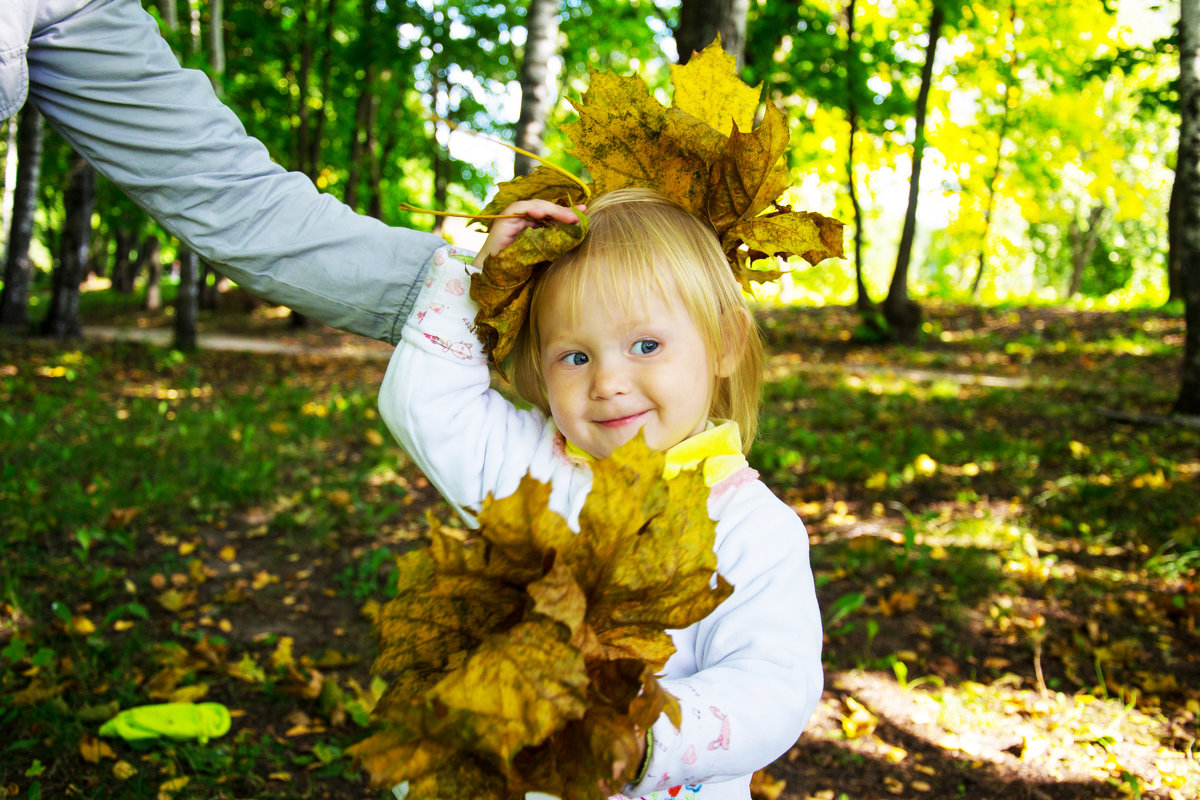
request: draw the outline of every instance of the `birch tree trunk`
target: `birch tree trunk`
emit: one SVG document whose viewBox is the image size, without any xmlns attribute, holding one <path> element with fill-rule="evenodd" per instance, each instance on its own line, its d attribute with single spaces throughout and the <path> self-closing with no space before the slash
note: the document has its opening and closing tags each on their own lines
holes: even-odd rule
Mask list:
<svg viewBox="0 0 1200 800">
<path fill-rule="evenodd" d="M 219 97 L 223 97 L 223 82 L 226 66 L 226 57 L 224 43 L 224 0 L 209 0 L 210 21 L 209 28 L 209 61 L 210 71 L 209 76 L 215 92 Z"/>
<path fill-rule="evenodd" d="M 158 238 L 154 236 L 146 236 L 138 250 L 138 257 L 134 272 L 135 277 L 143 271 L 147 272 L 144 308 L 148 311 L 159 311 L 163 306 L 161 283 L 163 268 L 161 257 L 161 244 Z"/>
<path fill-rule="evenodd" d="M 1176 178 L 1179 188 L 1178 239 L 1182 289 L 1185 304 L 1186 332 L 1180 391 L 1173 409 L 1178 413 L 1194 415 L 1200 413 L 1200 0 L 1181 0 L 1180 43 L 1181 78 L 1180 83 L 1180 109 L 1181 123 Z"/>
<path fill-rule="evenodd" d="M 43 149 L 43 117 L 32 102 L 27 102 L 14 122 L 17 126 L 17 145 L 16 149 L 17 167 L 11 222 L 8 234 L 4 273 L 4 287 L 0 295 L 0 325 L 23 328 L 28 327 L 28 289 L 32 277 L 33 265 L 29 255 L 33 234 Z"/>
<path fill-rule="evenodd" d="M 526 15 L 526 38 L 520 78 L 521 92 L 521 108 L 515 134 L 515 146 L 540 156 L 543 151 L 543 139 L 547 119 L 553 106 L 555 91 L 555 77 L 551 72 L 551 63 L 558 51 L 558 0 L 529 0 Z M 535 160 L 518 152 L 514 159 L 514 173 L 519 176 L 530 173 L 538 165 Z"/>
</svg>

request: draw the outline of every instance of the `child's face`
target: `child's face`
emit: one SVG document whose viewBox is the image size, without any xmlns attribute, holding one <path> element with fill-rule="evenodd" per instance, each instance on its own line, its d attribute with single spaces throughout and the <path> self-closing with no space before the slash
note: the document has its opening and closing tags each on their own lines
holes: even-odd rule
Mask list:
<svg viewBox="0 0 1200 800">
<path fill-rule="evenodd" d="M 675 292 L 666 298 L 654 295 L 631 301 L 627 310 L 597 302 L 579 310 L 576 320 L 568 320 L 563 288 L 551 284 L 539 304 L 538 314 L 541 332 L 541 363 L 551 414 L 559 430 L 571 442 L 596 458 L 605 458 L 643 429 L 649 447 L 663 451 L 704 429 L 711 406 L 716 366 L 702 335 Z"/>
</svg>

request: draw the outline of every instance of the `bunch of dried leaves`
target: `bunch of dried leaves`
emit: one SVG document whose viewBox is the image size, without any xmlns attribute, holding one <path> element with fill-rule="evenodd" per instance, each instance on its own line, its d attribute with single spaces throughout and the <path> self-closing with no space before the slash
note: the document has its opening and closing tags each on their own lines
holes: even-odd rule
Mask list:
<svg viewBox="0 0 1200 800">
<path fill-rule="evenodd" d="M 593 467 L 594 483 L 579 517 L 578 534 L 548 507 L 550 487 L 527 476 L 513 496 L 485 501 L 478 530 L 469 534 L 435 525 L 430 546 L 399 559 L 399 592 L 383 609 L 375 629 L 381 650 L 374 669 L 391 680 L 374 713 L 383 728 L 353 750 L 378 786 L 408 782 L 410 798 L 519 800 L 526 791 L 544 791 L 568 800 L 596 799 L 632 780 L 639 766 L 643 732 L 665 711 L 679 725 L 679 706 L 654 678 L 675 649 L 666 630 L 683 628 L 706 617 L 733 589 L 716 573 L 715 524 L 707 515 L 708 489 L 698 471 L 687 471 L 667 481 L 662 478 L 663 456 L 650 450 L 640 436 Z"/>
<path fill-rule="evenodd" d="M 580 119 L 563 127 L 573 144 L 572 152 L 588 170 L 594 183 L 585 185 L 561 170 L 543 164 L 531 174 L 503 183 L 482 215 L 496 215 L 518 200 L 541 199 L 573 205 L 608 192 L 631 187 L 653 189 L 710 224 L 728 259 L 735 276 L 744 286 L 778 277 L 778 259 L 801 258 L 812 264 L 843 255 L 843 223 L 815 212 L 797 211 L 777 202 L 792 180 L 785 156 L 790 135 L 784 114 L 772 103 L 766 103 L 762 120 L 755 126 L 762 88 L 750 88 L 735 75 L 734 60 L 717 41 L 682 66 L 672 66 L 673 101 L 669 109 L 656 100 L 640 77 L 592 72 L 589 87 L 576 107 Z M 513 245 L 491 256 L 470 290 L 478 305 L 477 330 L 495 364 L 500 365 L 508 355 L 528 308 L 530 284 L 551 261 L 581 243 L 587 232 L 586 219 L 579 225 L 555 225 L 525 230 Z"/>
</svg>

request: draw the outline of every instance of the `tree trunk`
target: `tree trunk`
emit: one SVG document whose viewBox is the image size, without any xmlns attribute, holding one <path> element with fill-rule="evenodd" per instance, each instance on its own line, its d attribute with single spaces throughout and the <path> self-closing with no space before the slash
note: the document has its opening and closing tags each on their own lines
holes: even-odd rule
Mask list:
<svg viewBox="0 0 1200 800">
<path fill-rule="evenodd" d="M 198 301 L 200 309 L 212 311 L 218 308 L 222 284 L 225 279 L 218 273 L 206 261 L 200 260 L 200 275 L 198 283 L 199 293 Z"/>
<path fill-rule="evenodd" d="M 197 331 L 199 296 L 199 259 L 195 252 L 185 248 L 179 252 L 180 270 L 178 291 L 175 305 L 176 309 L 174 335 L 174 348 L 184 352 L 194 352 L 197 346 Z"/>
<path fill-rule="evenodd" d="M 1181 0 L 1180 43 L 1181 78 L 1180 83 L 1180 110 L 1181 122 L 1175 182 L 1180 183 L 1179 244 L 1186 327 L 1185 342 L 1180 391 L 1174 406 L 1175 412 L 1192 415 L 1200 414 L 1200 0 Z"/>
<path fill-rule="evenodd" d="M 210 80 L 218 97 L 223 97 L 223 82 L 226 66 L 226 60 L 224 44 L 224 27 L 223 12 L 224 0 L 209 0 L 210 21 L 209 26 L 209 51 Z"/>
<path fill-rule="evenodd" d="M 1080 294 L 1084 272 L 1090 263 L 1099 241 L 1099 232 L 1105 209 L 1103 203 L 1099 203 L 1089 211 L 1087 230 L 1081 230 L 1077 219 L 1071 219 L 1068 228 L 1068 236 L 1071 247 L 1072 273 L 1068 286 L 1067 297 L 1074 297 Z"/>
<path fill-rule="evenodd" d="M 987 201 L 983 217 L 984 224 L 977 256 L 977 270 L 970 287 L 971 298 L 977 298 L 986 268 L 987 243 L 994 210 L 996 194 L 996 184 L 1002 171 L 1003 163 L 1003 147 L 1011 124 L 1012 96 L 1012 77 L 1017 72 L 1015 42 L 1015 35 L 1008 39 L 1009 68 L 1002 89 L 1002 115 L 995 156 L 991 172 L 986 182 Z M 1014 30 L 1016 29 L 1016 5 L 1010 5 L 1009 18 Z"/>
<path fill-rule="evenodd" d="M 1177 178 L 1173 183 L 1168 210 L 1168 247 L 1167 258 L 1168 302 L 1184 299 L 1182 254 L 1180 238 L 1182 231 L 1182 226 L 1179 217 L 1181 210 L 1181 181 Z"/>
<path fill-rule="evenodd" d="M 29 250 L 33 235 L 42 157 L 43 137 L 43 117 L 32 102 L 27 102 L 14 122 L 17 126 L 17 143 L 15 156 L 18 164 L 11 221 L 7 239 L 8 243 L 4 273 L 4 287 L 0 295 L 0 325 L 24 328 L 28 327 L 28 292 L 33 270 Z"/>
<path fill-rule="evenodd" d="M 48 312 L 41 325 L 41 332 L 45 335 L 61 338 L 79 336 L 82 332 L 78 317 L 81 284 L 88 271 L 88 262 L 92 217 L 95 204 L 95 170 L 80 157 L 76 158 L 70 170 L 64 197 L 64 217 L 59 256 L 52 278 L 52 290 Z"/>
<path fill-rule="evenodd" d="M 18 165 L 18 119 L 16 113 L 7 121 L 6 134 L 6 143 L 0 202 L 0 232 L 7 232 L 11 225 Z"/>
<path fill-rule="evenodd" d="M 543 138 L 547 119 L 553 106 L 555 77 L 551 74 L 550 63 L 557 53 L 559 28 L 558 21 L 558 0 L 529 0 L 526 15 L 526 39 L 520 77 L 521 93 L 521 108 L 515 134 L 515 146 L 539 156 L 543 151 Z M 514 173 L 519 176 L 530 173 L 538 164 L 533 158 L 517 152 L 514 159 Z"/>
<path fill-rule="evenodd" d="M 192 55 L 199 56 L 202 51 L 201 20 L 200 8 L 198 0 L 187 0 L 188 9 L 189 25 L 188 29 L 190 49 Z"/>
<path fill-rule="evenodd" d="M 163 268 L 161 258 L 161 244 L 157 237 L 147 235 L 138 251 L 138 260 L 134 271 L 135 276 L 145 270 L 147 275 L 146 292 L 144 307 L 146 311 L 159 311 L 163 306 L 161 287 L 161 281 Z"/>
<path fill-rule="evenodd" d="M 131 257 L 134 241 L 134 235 L 122 227 L 118 227 L 114 232 L 115 243 L 111 274 L 113 290 L 121 294 L 130 294 L 133 288 L 134 266 Z"/>
<path fill-rule="evenodd" d="M 847 116 L 849 127 L 847 159 L 848 188 L 852 207 L 854 234 L 853 242 L 856 286 L 856 309 L 861 312 L 870 312 L 875 309 L 865 283 L 862 253 L 863 246 L 862 215 L 857 192 L 855 172 L 855 140 L 858 129 L 858 113 L 855 99 L 859 88 L 858 82 L 861 75 L 857 36 L 855 25 L 856 9 L 856 0 L 848 0 L 844 13 L 847 29 Z"/>
<path fill-rule="evenodd" d="M 324 137 L 328 116 L 326 108 L 330 101 L 331 84 L 333 71 L 333 58 L 334 24 L 336 0 L 329 0 L 325 12 L 325 22 L 324 33 L 321 40 L 324 46 L 321 65 L 321 104 L 319 112 L 316 116 L 316 128 L 310 144 L 309 162 L 313 170 L 312 177 L 314 181 L 321 171 Z"/>
<path fill-rule="evenodd" d="M 169 31 L 173 32 L 177 31 L 179 24 L 179 20 L 177 0 L 159 0 L 159 9 L 164 25 Z"/>
<path fill-rule="evenodd" d="M 378 219 L 382 219 L 382 169 L 377 122 L 381 100 L 379 96 L 373 94 L 370 99 L 367 118 L 366 135 L 364 146 L 367 164 L 368 184 L 368 198 L 366 210 L 367 214 Z"/>
<path fill-rule="evenodd" d="M 308 160 L 311 153 L 311 112 L 309 104 L 309 85 L 313 56 L 313 47 L 310 26 L 311 13 L 308 0 L 304 0 L 300 5 L 297 14 L 297 33 L 300 40 L 299 53 L 299 65 L 296 76 L 296 81 L 298 88 L 298 118 L 299 122 L 296 134 L 292 168 L 307 175 L 312 179 L 316 177 Z"/>
<path fill-rule="evenodd" d="M 692 53 L 704 49 L 720 35 L 722 47 L 736 59 L 736 68 L 740 71 L 744 63 L 744 52 L 746 41 L 746 28 L 749 0 L 682 0 L 675 36 L 679 64 L 687 63 Z"/>
<path fill-rule="evenodd" d="M 345 204 L 358 211 L 359 207 L 360 184 L 365 150 L 367 145 L 370 120 L 375 99 L 376 68 L 374 58 L 367 56 L 356 106 L 351 141 L 346 189 L 343 199 Z M 365 38 L 371 28 L 375 14 L 375 4 L 369 0 L 362 0 L 360 13 L 363 20 L 361 29 Z M 370 48 L 369 39 L 365 39 L 358 46 Z"/>
<path fill-rule="evenodd" d="M 936 50 L 945 14 L 939 0 L 935 1 L 928 28 L 928 39 L 922 71 L 920 88 L 915 109 L 915 133 L 912 158 L 913 162 L 908 200 L 895 270 L 883 308 L 884 316 L 894 336 L 901 342 L 914 342 L 920 327 L 921 307 L 908 296 L 907 289 L 912 247 L 915 233 L 920 174 L 926 140 L 925 124 Z"/>
</svg>

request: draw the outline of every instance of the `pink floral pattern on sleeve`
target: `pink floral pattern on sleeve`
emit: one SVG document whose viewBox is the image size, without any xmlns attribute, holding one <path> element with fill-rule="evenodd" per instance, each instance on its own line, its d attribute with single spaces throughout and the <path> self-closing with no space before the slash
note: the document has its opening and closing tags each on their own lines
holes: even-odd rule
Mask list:
<svg viewBox="0 0 1200 800">
<path fill-rule="evenodd" d="M 473 333 L 475 306 L 468 296 L 469 269 L 464 262 L 469 262 L 470 255 L 451 247 L 445 247 L 435 252 L 430 270 L 409 322 L 419 333 L 418 342 L 427 350 L 462 361 L 479 363 L 484 360 L 482 346 Z"/>
</svg>

